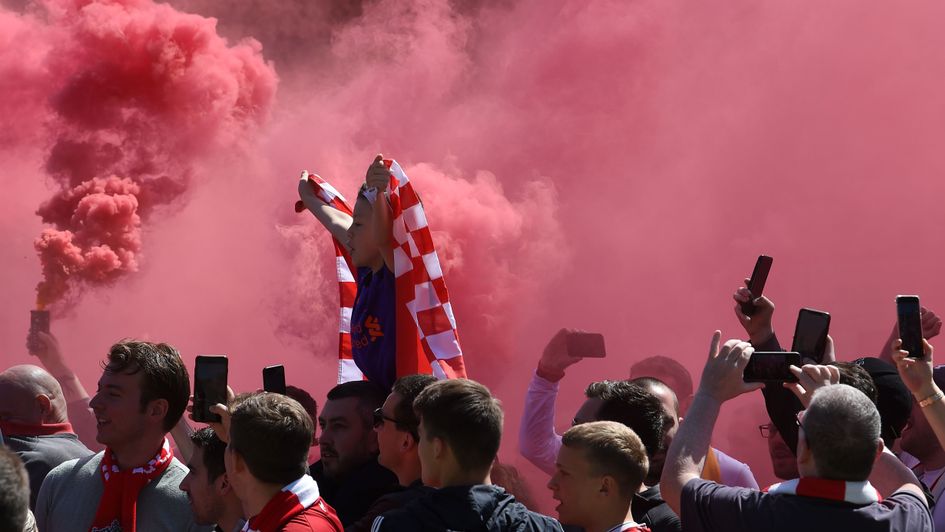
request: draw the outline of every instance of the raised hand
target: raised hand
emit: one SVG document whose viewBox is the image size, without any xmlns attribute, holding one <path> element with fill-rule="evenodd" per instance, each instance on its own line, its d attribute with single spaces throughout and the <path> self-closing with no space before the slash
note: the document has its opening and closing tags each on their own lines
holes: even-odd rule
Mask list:
<svg viewBox="0 0 945 532">
<path fill-rule="evenodd" d="M 763 383 L 744 383 L 744 369 L 754 351 L 753 347 L 747 342 L 736 339 L 729 339 L 724 345 L 720 345 L 721 331 L 715 331 L 710 344 L 709 356 L 703 371 L 699 388 L 697 393 L 706 395 L 721 403 L 744 393 L 763 388 Z"/>
<path fill-rule="evenodd" d="M 563 377 L 567 368 L 583 359 L 578 356 L 573 356 L 568 352 L 567 343 L 568 336 L 573 333 L 582 332 L 572 329 L 561 329 L 554 335 L 545 348 L 539 361 L 537 373 L 543 378 L 552 382 L 556 382 Z"/>
<path fill-rule="evenodd" d="M 775 306 L 771 300 L 764 296 L 755 299 L 747 287 L 751 279 L 744 279 L 745 286 L 740 287 L 732 296 L 736 303 L 734 309 L 737 318 L 749 336 L 749 340 L 752 345 L 761 345 L 772 337 L 774 333 L 772 322 Z M 755 311 L 752 316 L 745 315 L 741 308 L 741 304 L 752 301 L 755 307 Z"/>
<path fill-rule="evenodd" d="M 798 397 L 805 409 L 809 406 L 814 393 L 817 389 L 832 385 L 839 383 L 840 375 L 839 370 L 836 366 L 828 365 L 819 365 L 807 364 L 800 368 L 796 366 L 790 366 L 790 370 L 798 379 L 798 383 L 791 383 L 787 382 L 783 383 L 784 387 L 790 390 Z"/>
<path fill-rule="evenodd" d="M 378 154 L 366 172 L 365 182 L 368 187 L 376 189 L 380 194 L 386 191 L 390 182 L 390 171 L 384 163 L 382 154 Z"/>
</svg>

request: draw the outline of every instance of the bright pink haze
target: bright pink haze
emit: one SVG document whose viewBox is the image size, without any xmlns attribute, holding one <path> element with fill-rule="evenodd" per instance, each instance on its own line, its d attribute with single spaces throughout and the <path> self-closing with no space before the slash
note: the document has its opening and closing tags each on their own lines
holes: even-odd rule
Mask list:
<svg viewBox="0 0 945 532">
<path fill-rule="evenodd" d="M 215 20 L 181 13 L 169 6 L 145 0 L 99 1 L 50 1 L 32 7 L 39 17 L 10 18 L 12 26 L 32 24 L 32 30 L 47 35 L 44 58 L 27 57 L 20 69 L 23 81 L 35 83 L 33 97 L 47 102 L 26 120 L 43 121 L 50 146 L 45 168 L 61 188 L 37 210 L 43 221 L 49 225 L 35 242 L 44 275 L 36 291 L 39 305 L 74 303 L 67 297 L 78 289 L 107 284 L 138 270 L 142 243 L 142 226 L 156 209 L 169 204 L 185 193 L 194 173 L 194 163 L 221 149 L 237 149 L 268 116 L 277 81 L 273 68 L 262 59 L 258 44 L 250 40 L 232 47 L 216 33 Z"/>
<path fill-rule="evenodd" d="M 945 261 L 945 180 L 945 35 L 940 28 L 945 5 L 932 0 L 886 4 L 831 0 L 810 4 L 740 0 L 721 4 L 598 0 L 362 1 L 171 0 L 171 4 L 96 2 L 97 15 L 79 15 L 75 4 L 42 10 L 12 6 L 0 11 L 0 163 L 7 172 L 0 228 L 5 301 L 0 328 L 4 364 L 29 360 L 22 347 L 33 283 L 42 280 L 30 244 L 43 229 L 34 213 L 74 236 L 49 239 L 53 263 L 81 264 L 73 278 L 113 285 L 76 302 L 73 314 L 53 324 L 86 383 L 94 383 L 104 348 L 125 335 L 167 340 L 179 346 L 189 362 L 196 353 L 229 353 L 232 382 L 244 389 L 259 387 L 261 366 L 285 362 L 290 382 L 307 387 L 320 401 L 334 380 L 337 304 L 330 241 L 310 216 L 292 213 L 298 170 L 318 171 L 351 198 L 376 152 L 400 160 L 422 194 L 447 273 L 470 375 L 493 387 L 508 408 L 503 456 L 513 461 L 522 397 L 541 348 L 559 326 L 578 327 L 606 334 L 608 358 L 579 363 L 562 383 L 558 420 L 566 427 L 589 380 L 626 377 L 631 361 L 656 353 L 679 357 L 698 380 L 711 332 L 720 327 L 727 338 L 743 335 L 732 313 L 731 295 L 762 251 L 776 257 L 767 292 L 777 303 L 776 327 L 787 345 L 799 307 L 829 310 L 840 359 L 875 354 L 894 322 L 894 295 L 917 292 L 926 306 L 945 312 L 939 264 Z M 756 425 L 765 421 L 754 395 L 727 407 L 715 444 L 749 460 L 761 482 L 773 480 Z M 282 80 L 274 100 L 275 77 L 249 39 L 258 38 Z M 219 38 L 211 21 L 180 10 L 219 18 Z M 533 489 L 543 494 L 541 475 L 534 475 Z"/>
</svg>

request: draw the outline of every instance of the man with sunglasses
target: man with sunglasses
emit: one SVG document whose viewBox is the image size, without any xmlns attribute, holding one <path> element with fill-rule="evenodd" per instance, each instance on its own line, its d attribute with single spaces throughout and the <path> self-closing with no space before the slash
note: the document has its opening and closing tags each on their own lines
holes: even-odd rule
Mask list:
<svg viewBox="0 0 945 532">
<path fill-rule="evenodd" d="M 321 459 L 310 467 L 310 474 L 318 483 L 322 497 L 335 509 L 342 523 L 346 527 L 363 517 L 379 497 L 398 489 L 397 477 L 378 463 L 378 438 L 373 429 L 374 425 L 373 412 L 385 401 L 385 392 L 377 385 L 368 381 L 352 381 L 337 385 L 328 392 L 327 400 L 317 420 L 320 428 L 319 444 Z"/>
<path fill-rule="evenodd" d="M 418 433 L 419 421 L 413 407 L 414 399 L 428 386 L 438 380 L 431 375 L 417 374 L 401 377 L 395 382 L 390 393 L 384 403 L 374 411 L 374 429 L 376 433 L 379 452 L 377 463 L 395 473 L 402 489 L 378 498 L 365 515 L 353 524 L 346 526 L 346 532 L 369 531 L 376 517 L 390 510 L 404 506 L 407 502 L 433 489 L 423 485 L 421 478 L 421 469 L 418 448 L 419 437 Z"/>
</svg>

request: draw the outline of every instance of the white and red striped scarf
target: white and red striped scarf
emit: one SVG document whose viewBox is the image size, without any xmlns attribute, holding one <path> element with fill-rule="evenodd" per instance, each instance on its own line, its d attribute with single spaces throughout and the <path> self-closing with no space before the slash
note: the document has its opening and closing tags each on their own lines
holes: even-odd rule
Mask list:
<svg viewBox="0 0 945 532">
<path fill-rule="evenodd" d="M 438 378 L 466 378 L 466 373 L 456 323 L 445 281 L 422 204 L 410 181 L 398 163 L 393 160 L 383 160 L 392 173 L 388 190 L 392 219 L 393 251 L 397 309 L 396 319 L 397 353 L 397 376 L 431 372 Z M 413 351 L 417 356 L 399 356 Z"/>
<path fill-rule="evenodd" d="M 134 532 L 136 525 L 136 502 L 141 489 L 166 470 L 173 458 L 173 453 L 166 437 L 161 449 L 145 466 L 120 471 L 112 451 L 106 447 L 101 463 L 101 472 L 104 488 L 91 528 L 92 532 L 99 530 L 120 530 L 124 532 Z"/>
<path fill-rule="evenodd" d="M 856 482 L 805 477 L 772 485 L 763 491 L 769 494 L 784 494 L 818 498 L 846 502 L 858 505 L 865 505 L 881 501 L 882 497 L 876 489 L 867 481 Z"/>
<path fill-rule="evenodd" d="M 274 532 L 278 530 L 295 516 L 316 504 L 324 518 L 332 523 L 335 527 L 340 532 L 340 524 L 333 510 L 321 499 L 316 481 L 310 475 L 304 475 L 297 480 L 287 485 L 270 500 L 257 515 L 249 519 L 242 528 L 242 532 Z"/>
<path fill-rule="evenodd" d="M 456 324 L 442 271 L 422 205 L 409 179 L 395 160 L 384 160 L 391 173 L 388 192 L 391 209 L 396 297 L 397 377 L 419 373 L 431 373 L 438 378 L 465 378 L 466 374 Z M 341 295 L 341 320 L 339 350 L 339 383 L 364 379 L 354 362 L 351 349 L 350 324 L 352 309 L 357 287 L 350 258 L 344 246 L 333 238 L 336 254 L 336 263 Z M 302 177 L 311 183 L 318 197 L 328 204 L 352 216 L 352 210 L 338 191 L 318 175 L 303 172 Z M 295 210 L 305 209 L 297 204 Z"/>
<path fill-rule="evenodd" d="M 338 383 L 359 380 L 363 380 L 363 374 L 357 366 L 353 358 L 350 329 L 353 306 L 357 291 L 357 284 L 353 274 L 354 270 L 349 253 L 344 245 L 336 239 L 332 238 L 335 253 L 336 271 L 339 284 L 340 304 L 339 337 L 339 355 Z M 301 180 L 307 180 L 312 186 L 316 196 L 326 204 L 353 217 L 353 211 L 344 198 L 335 188 L 317 174 L 313 174 L 303 171 L 301 175 Z M 296 204 L 296 211 L 300 212 L 305 209 L 304 205 L 301 201 Z"/>
</svg>

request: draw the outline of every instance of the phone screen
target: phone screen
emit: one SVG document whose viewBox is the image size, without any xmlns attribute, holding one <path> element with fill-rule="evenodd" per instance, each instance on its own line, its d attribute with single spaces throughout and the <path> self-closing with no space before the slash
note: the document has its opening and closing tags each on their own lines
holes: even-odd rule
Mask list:
<svg viewBox="0 0 945 532">
<path fill-rule="evenodd" d="M 799 367 L 801 358 L 799 352 L 754 352 L 744 370 L 744 382 L 797 382 L 797 378 L 791 373 L 789 367 L 793 365 Z"/>
<path fill-rule="evenodd" d="M 921 327 L 920 304 L 918 296 L 898 296 L 896 300 L 897 306 L 899 334 L 902 341 L 902 349 L 908 352 L 910 357 L 921 358 L 924 356 L 922 331 Z"/>
<path fill-rule="evenodd" d="M 286 394 L 285 372 L 283 365 L 266 366 L 263 370 L 263 376 L 264 390 L 267 392 L 278 393 L 284 395 Z"/>
<path fill-rule="evenodd" d="M 744 314 L 750 316 L 755 312 L 755 307 L 752 301 L 761 297 L 773 262 L 773 258 L 765 255 L 760 255 L 757 260 L 750 279 L 748 288 L 751 293 L 752 300 L 741 304 L 741 309 Z"/>
<path fill-rule="evenodd" d="M 596 358 L 604 358 L 606 354 L 603 335 L 598 333 L 592 333 L 577 332 L 567 335 L 567 342 L 568 354 L 575 357 Z"/>
<path fill-rule="evenodd" d="M 204 355 L 196 358 L 194 377 L 194 397 L 193 420 L 203 422 L 220 421 L 220 416 L 209 411 L 209 407 L 219 403 L 225 404 L 227 398 L 226 391 L 227 383 L 228 361 L 225 355 L 211 356 Z"/>
<path fill-rule="evenodd" d="M 819 364 L 823 361 L 830 321 L 830 317 L 828 313 L 807 308 L 802 308 L 799 312 L 792 347 L 792 351 L 800 353 L 802 357 L 810 358 Z"/>
</svg>

